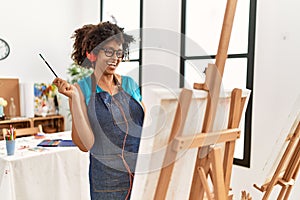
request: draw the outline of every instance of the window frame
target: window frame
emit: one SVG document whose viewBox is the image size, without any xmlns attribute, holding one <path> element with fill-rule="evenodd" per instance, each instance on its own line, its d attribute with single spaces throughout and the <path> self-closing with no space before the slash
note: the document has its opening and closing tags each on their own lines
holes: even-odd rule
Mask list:
<svg viewBox="0 0 300 200">
<path fill-rule="evenodd" d="M 256 14 L 257 0 L 249 0 L 250 5 L 249 6 L 249 16 L 248 39 L 248 52 L 239 54 L 228 54 L 228 59 L 241 58 L 246 58 L 247 60 L 246 88 L 251 90 L 251 94 L 249 98 L 248 105 L 246 111 L 245 117 L 244 136 L 244 144 L 243 159 L 234 158 L 233 164 L 250 168 L 251 150 L 251 141 L 252 119 L 252 103 L 253 89 L 254 67 L 255 43 L 256 19 Z M 180 82 L 179 84 L 181 88 L 184 87 L 185 67 L 185 62 L 191 60 L 198 59 L 196 60 L 207 59 L 215 59 L 216 55 L 200 56 L 185 56 L 185 40 L 186 28 L 187 0 L 182 0 L 181 11 L 181 45 L 180 49 L 181 53 L 180 62 Z"/>
<path fill-rule="evenodd" d="M 139 58 L 137 59 L 130 59 L 125 61 L 128 62 L 138 62 L 139 64 L 139 72 L 138 79 L 139 79 L 138 83 L 141 88 L 142 82 L 142 57 L 143 53 L 142 48 L 142 42 L 140 39 L 139 44 Z M 140 10 L 139 8 L 140 13 L 140 17 L 139 30 L 140 38 L 143 34 L 143 4 L 143 0 L 140 0 Z M 103 6 L 104 0 L 100 0 L 100 22 L 103 21 Z"/>
</svg>

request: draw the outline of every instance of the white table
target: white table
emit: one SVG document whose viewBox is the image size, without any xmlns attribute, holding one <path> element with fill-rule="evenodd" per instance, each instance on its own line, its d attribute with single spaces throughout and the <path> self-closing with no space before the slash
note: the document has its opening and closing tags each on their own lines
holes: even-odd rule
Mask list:
<svg viewBox="0 0 300 200">
<path fill-rule="evenodd" d="M 81 152 L 77 147 L 45 147 L 42 149 L 35 149 L 36 145 L 44 139 L 35 139 L 32 136 L 30 137 L 17 138 L 16 143 L 16 148 L 15 155 L 11 156 L 6 156 L 5 140 L 0 141 L 0 199 L 3 200 L 59 200 L 86 200 L 90 199 L 89 194 L 89 186 L 88 173 L 89 157 L 88 153 Z M 70 132 L 60 132 L 62 133 L 47 134 L 46 139 L 70 139 Z"/>
</svg>

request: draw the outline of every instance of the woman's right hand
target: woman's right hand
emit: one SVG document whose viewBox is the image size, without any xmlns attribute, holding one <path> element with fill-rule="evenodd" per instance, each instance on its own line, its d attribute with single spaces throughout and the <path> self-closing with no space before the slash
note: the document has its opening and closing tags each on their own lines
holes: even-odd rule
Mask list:
<svg viewBox="0 0 300 200">
<path fill-rule="evenodd" d="M 57 86 L 58 88 L 59 93 L 60 93 L 70 98 L 72 98 L 72 96 L 74 93 L 74 89 L 75 87 L 67 82 L 67 81 L 60 78 L 55 78 L 53 82 L 53 84 Z"/>
</svg>

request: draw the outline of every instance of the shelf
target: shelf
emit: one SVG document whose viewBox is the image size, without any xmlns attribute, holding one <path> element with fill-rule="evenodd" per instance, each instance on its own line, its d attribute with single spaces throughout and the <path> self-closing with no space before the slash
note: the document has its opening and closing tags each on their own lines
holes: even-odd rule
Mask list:
<svg viewBox="0 0 300 200">
<path fill-rule="evenodd" d="M 16 118 L 9 120 L 1 120 L 0 123 L 0 131 L 4 128 L 9 128 L 11 124 L 13 127 L 17 129 L 28 128 L 38 127 L 38 125 L 42 125 L 44 133 L 49 133 L 60 132 L 64 131 L 65 127 L 64 122 L 64 117 L 60 115 L 54 115 L 52 116 L 41 117 L 25 118 Z M 3 139 L 3 136 L 1 132 L 0 137 L 0 139 Z"/>
</svg>

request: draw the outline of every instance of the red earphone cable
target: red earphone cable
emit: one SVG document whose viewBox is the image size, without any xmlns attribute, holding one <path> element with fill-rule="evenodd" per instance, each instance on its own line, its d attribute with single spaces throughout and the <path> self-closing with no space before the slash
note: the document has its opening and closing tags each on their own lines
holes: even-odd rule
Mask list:
<svg viewBox="0 0 300 200">
<path fill-rule="evenodd" d="M 126 142 L 128 134 L 128 130 L 129 130 L 128 126 L 128 122 L 126 116 L 122 107 L 117 100 L 114 99 L 112 95 L 112 99 L 117 105 L 122 114 L 123 117 L 126 124 L 126 131 L 123 142 L 122 147 L 122 152 L 121 156 L 120 156 L 127 171 L 129 175 L 130 186 L 129 186 L 127 195 L 126 196 L 125 200 L 127 200 L 129 198 L 132 187 L 133 182 L 133 178 L 134 176 L 129 167 L 128 164 L 125 159 L 124 154 Z"/>
</svg>

